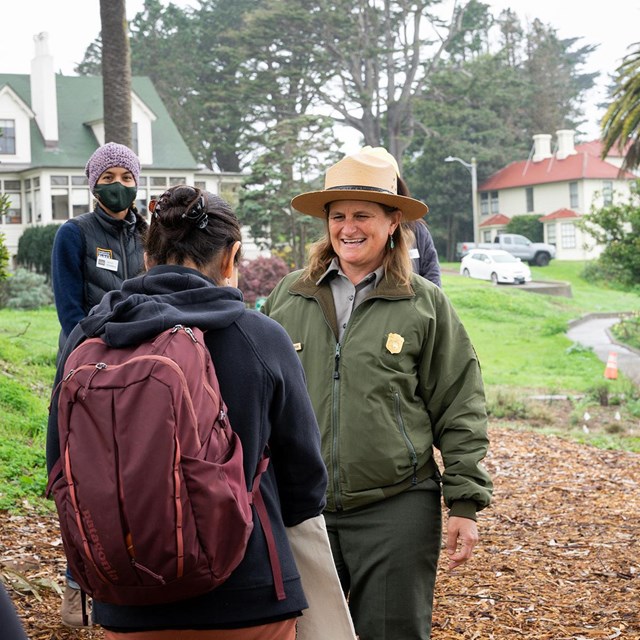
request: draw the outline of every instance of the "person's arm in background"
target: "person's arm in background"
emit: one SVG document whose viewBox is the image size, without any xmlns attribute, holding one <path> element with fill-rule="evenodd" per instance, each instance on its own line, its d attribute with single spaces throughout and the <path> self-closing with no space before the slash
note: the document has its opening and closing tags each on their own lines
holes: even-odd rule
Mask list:
<svg viewBox="0 0 640 640">
<path fill-rule="evenodd" d="M 58 230 L 55 236 L 52 253 L 51 264 L 52 281 L 56 308 L 59 320 L 64 333 L 67 337 L 76 324 L 86 316 L 83 306 L 84 294 L 83 252 L 83 242 L 80 229 L 76 224 L 64 223 Z"/>
<path fill-rule="evenodd" d="M 4 587 L 0 582 L 0 622 L 1 636 L 3 640 L 28 640 L 9 595 L 5 591 Z"/>
<path fill-rule="evenodd" d="M 441 273 L 437 251 L 434 244 L 433 239 L 428 228 L 424 222 L 418 220 L 413 227 L 413 231 L 416 241 L 416 245 L 419 255 L 417 259 L 412 260 L 414 267 L 414 271 L 426 279 L 441 287 Z"/>
</svg>

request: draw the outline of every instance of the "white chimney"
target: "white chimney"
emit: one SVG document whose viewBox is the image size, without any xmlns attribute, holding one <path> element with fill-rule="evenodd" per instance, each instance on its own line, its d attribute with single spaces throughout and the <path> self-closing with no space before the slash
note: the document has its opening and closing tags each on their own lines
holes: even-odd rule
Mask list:
<svg viewBox="0 0 640 640">
<path fill-rule="evenodd" d="M 558 149 L 557 147 L 556 158 L 560 160 L 566 159 L 568 156 L 577 154 L 574 144 L 574 138 L 575 132 L 572 130 L 566 129 L 568 130 L 560 130 L 556 131 Z"/>
<path fill-rule="evenodd" d="M 552 157 L 551 150 L 551 134 L 537 134 L 533 135 L 534 147 L 533 162 L 538 162 Z"/>
<path fill-rule="evenodd" d="M 53 57 L 49 54 L 48 43 L 48 35 L 45 31 L 34 36 L 35 48 L 35 56 L 31 62 L 31 74 L 30 78 L 31 96 L 31 106 L 35 114 L 36 121 L 47 146 L 56 146 L 58 142 L 58 125 L 56 79 L 53 67 Z"/>
</svg>

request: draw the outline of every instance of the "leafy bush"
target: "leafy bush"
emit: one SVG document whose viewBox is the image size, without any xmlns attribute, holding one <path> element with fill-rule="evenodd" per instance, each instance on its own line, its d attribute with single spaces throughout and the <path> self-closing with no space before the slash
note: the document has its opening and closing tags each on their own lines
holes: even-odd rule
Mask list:
<svg viewBox="0 0 640 640">
<path fill-rule="evenodd" d="M 9 257 L 9 252 L 5 244 L 5 238 L 4 234 L 0 233 L 0 282 L 6 280 L 9 276 L 9 272 L 8 268 L 10 256 Z"/>
<path fill-rule="evenodd" d="M 627 317 L 622 319 L 611 328 L 611 330 L 615 337 L 621 342 L 640 350 L 640 313 L 635 313 Z"/>
<path fill-rule="evenodd" d="M 539 214 L 528 215 L 518 215 L 513 217 L 506 226 L 505 232 L 523 235 L 533 242 L 543 242 L 543 225 L 539 220 Z"/>
<path fill-rule="evenodd" d="M 627 287 L 637 287 L 640 282 L 640 180 L 631 185 L 631 191 L 627 202 L 619 202 L 610 204 L 598 209 L 594 209 L 580 220 L 579 226 L 593 237 L 597 242 L 606 246 L 597 261 L 599 274 L 592 272 L 593 276 L 599 275 L 601 280 L 614 280 Z"/>
<path fill-rule="evenodd" d="M 2 290 L 1 294 L 2 306 L 14 309 L 36 309 L 53 303 L 53 294 L 45 276 L 23 269 L 19 269 L 2 284 Z"/>
<path fill-rule="evenodd" d="M 284 276 L 288 274 L 290 270 L 286 263 L 279 257 L 272 256 L 270 257 L 259 257 L 252 260 L 242 260 L 239 270 L 239 287 L 243 294 L 246 302 L 253 306 L 258 298 L 267 296 Z"/>
<path fill-rule="evenodd" d="M 53 223 L 43 226 L 35 226 L 25 229 L 18 242 L 18 249 L 16 257 L 18 265 L 44 275 L 49 279 L 51 275 L 51 256 L 55 234 L 61 225 Z"/>
</svg>

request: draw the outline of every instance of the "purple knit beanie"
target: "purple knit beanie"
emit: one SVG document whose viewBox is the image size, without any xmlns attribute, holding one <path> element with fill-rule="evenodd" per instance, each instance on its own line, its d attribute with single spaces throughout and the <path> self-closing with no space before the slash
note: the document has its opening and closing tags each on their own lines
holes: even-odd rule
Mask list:
<svg viewBox="0 0 640 640">
<path fill-rule="evenodd" d="M 96 150 L 87 162 L 85 169 L 85 173 L 88 179 L 90 191 L 93 191 L 97 181 L 100 177 L 107 169 L 115 167 L 122 167 L 130 171 L 134 178 L 136 185 L 138 185 L 140 168 L 140 161 L 134 152 L 126 146 L 112 142 L 109 142 Z"/>
</svg>

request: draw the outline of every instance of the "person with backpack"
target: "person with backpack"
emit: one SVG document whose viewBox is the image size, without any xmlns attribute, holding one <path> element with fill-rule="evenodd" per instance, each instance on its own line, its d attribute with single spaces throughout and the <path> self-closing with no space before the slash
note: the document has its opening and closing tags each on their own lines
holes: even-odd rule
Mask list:
<svg viewBox="0 0 640 640">
<path fill-rule="evenodd" d="M 149 206 L 152 216 L 145 247 L 146 274 L 125 281 L 119 291 L 111 291 L 71 332 L 63 350 L 52 397 L 47 440 L 47 462 L 68 556 L 74 557 L 84 582 L 101 575 L 97 589 L 109 597 L 93 597 L 93 620 L 104 627 L 107 640 L 197 639 L 202 640 L 294 640 L 296 619 L 308 605 L 285 530 L 323 517 L 327 476 L 321 453 L 318 427 L 306 389 L 303 371 L 287 333 L 274 321 L 256 311 L 247 309 L 237 288 L 237 266 L 241 252 L 240 224 L 229 205 L 217 196 L 183 184 L 171 188 Z M 187 582 L 186 565 L 193 560 L 197 543 L 217 534 L 221 547 L 207 550 L 204 561 L 225 560 L 226 547 L 237 547 L 236 536 L 207 523 L 210 515 L 201 502 L 213 483 L 220 484 L 228 458 L 205 460 L 207 474 L 188 473 L 204 464 L 198 451 L 229 443 L 235 433 L 240 440 L 245 487 L 234 487 L 235 497 L 248 492 L 253 500 L 250 531 L 239 563 L 212 588 Z M 136 407 L 134 386 L 163 382 L 177 399 L 183 391 L 163 377 L 176 367 L 169 362 L 163 346 L 182 339 L 177 356 L 195 348 L 207 377 L 201 385 L 192 385 L 188 372 L 183 374 L 194 400 L 176 406 L 175 417 L 162 409 L 165 396 L 143 395 L 146 400 Z M 218 397 L 211 388 L 219 384 L 218 408 L 206 414 L 220 424 L 205 441 L 201 431 L 192 444 L 176 436 L 176 445 L 164 446 L 160 429 L 168 419 L 176 421 L 176 435 L 199 396 Z M 113 380 L 113 371 L 122 375 L 120 389 L 111 388 L 114 400 L 102 417 L 91 404 L 103 385 L 103 374 Z M 76 445 L 99 422 L 112 419 L 113 436 L 91 452 Z M 165 508 L 170 491 L 153 489 L 158 467 L 166 467 L 175 487 L 175 509 Z M 78 354 L 82 348 L 102 349 L 103 361 L 79 365 Z M 162 574 L 151 563 L 179 566 L 185 579 L 182 594 L 174 575 Z M 135 366 L 155 357 L 153 373 L 136 376 Z M 115 538 L 123 543 L 125 561 L 108 554 Z M 139 586 L 125 587 L 119 577 L 128 571 L 135 574 Z M 103 495 L 103 514 L 85 506 L 97 495 Z M 75 395 L 64 389 L 77 378 L 84 386 Z M 137 350 L 145 353 L 135 362 L 126 355 Z M 110 365 L 110 351 L 124 364 Z M 145 478 L 132 488 L 128 476 Z M 87 366 L 94 369 L 88 377 L 81 377 Z M 173 535 L 179 544 L 164 544 Z M 174 528 L 174 518 L 185 524 Z M 197 451 L 188 455 L 187 444 Z M 77 369 L 68 371 L 67 360 Z"/>
<path fill-rule="evenodd" d="M 73 328 L 108 291 L 120 288 L 124 280 L 139 274 L 143 268 L 143 250 L 142 239 L 148 225 L 134 206 L 139 179 L 140 162 L 136 154 L 124 145 L 110 142 L 99 147 L 87 161 L 85 171 L 90 191 L 96 199 L 94 210 L 68 220 L 60 226 L 55 235 L 51 258 L 52 282 L 56 309 L 61 327 L 59 342 L 60 349 Z M 83 627 L 81 597 L 78 584 L 67 569 L 60 615 L 64 624 L 70 627 Z"/>
</svg>

